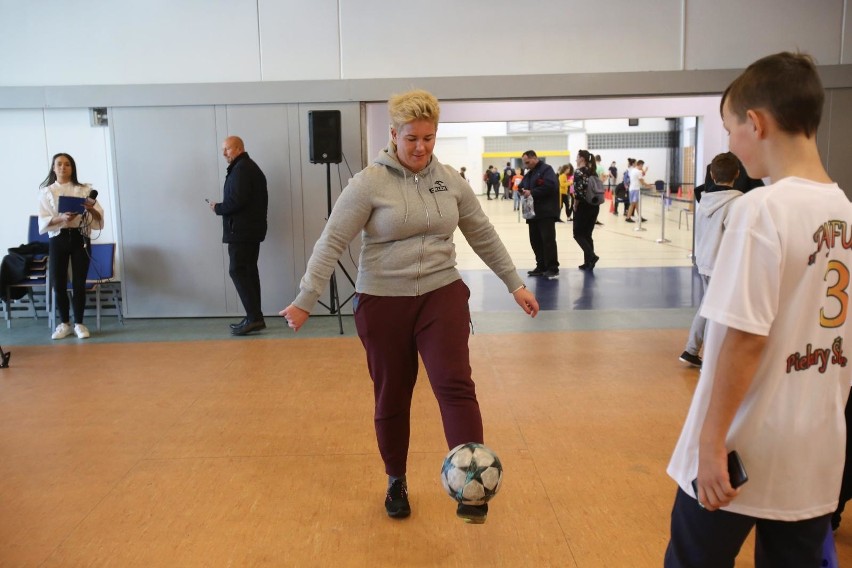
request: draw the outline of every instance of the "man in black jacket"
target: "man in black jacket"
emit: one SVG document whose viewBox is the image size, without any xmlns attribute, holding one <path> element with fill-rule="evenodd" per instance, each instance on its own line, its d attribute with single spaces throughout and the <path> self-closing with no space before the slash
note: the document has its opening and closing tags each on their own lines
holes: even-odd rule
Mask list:
<svg viewBox="0 0 852 568">
<path fill-rule="evenodd" d="M 266 178 L 258 166 L 245 151 L 243 142 L 238 136 L 229 136 L 223 142 L 223 155 L 228 163 L 222 203 L 210 203 L 212 210 L 223 218 L 223 242 L 228 244 L 230 275 L 247 315 L 240 323 L 230 324 L 233 335 L 243 335 L 266 328 L 261 307 L 261 292 L 258 268 L 259 248 L 266 235 L 268 198 Z"/>
<path fill-rule="evenodd" d="M 529 150 L 522 155 L 524 167 L 528 170 L 520 184 L 524 196 L 533 196 L 535 218 L 527 220 L 530 242 L 536 258 L 536 268 L 527 273 L 532 276 L 542 276 L 552 279 L 558 278 L 559 270 L 555 225 L 560 213 L 559 186 L 557 177 L 552 167 L 537 158 L 537 154 L 533 150 Z"/>
</svg>

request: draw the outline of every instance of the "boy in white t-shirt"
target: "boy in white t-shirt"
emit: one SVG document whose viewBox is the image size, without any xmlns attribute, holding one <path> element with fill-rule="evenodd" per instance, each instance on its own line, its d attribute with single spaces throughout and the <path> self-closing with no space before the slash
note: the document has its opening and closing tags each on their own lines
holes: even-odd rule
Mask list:
<svg viewBox="0 0 852 568">
<path fill-rule="evenodd" d="M 665 567 L 730 567 L 748 533 L 756 526 L 755 566 L 820 566 L 822 543 L 829 530 L 829 519 L 837 504 L 843 466 L 846 434 L 844 409 L 852 380 L 852 371 L 843 340 L 850 335 L 849 299 L 852 262 L 852 202 L 824 171 L 815 141 L 825 95 L 811 57 L 781 52 L 753 63 L 723 93 L 721 111 L 731 150 L 741 160 L 750 178 L 771 178 L 771 185 L 752 190 L 734 202 L 701 312 L 708 322 L 702 371 L 686 421 L 667 471 L 679 486 L 672 513 L 671 537 L 665 557 Z M 733 450 L 738 451 L 750 479 L 738 489 L 731 488 L 726 455 Z"/>
<path fill-rule="evenodd" d="M 633 217 L 635 213 L 638 213 L 642 222 L 646 222 L 648 220 L 641 217 L 641 205 L 640 201 L 641 197 L 640 193 L 642 186 L 647 183 L 643 180 L 647 170 L 643 160 L 638 160 L 634 168 L 629 168 L 629 199 L 630 205 L 627 214 L 627 222 L 633 223 Z"/>
</svg>

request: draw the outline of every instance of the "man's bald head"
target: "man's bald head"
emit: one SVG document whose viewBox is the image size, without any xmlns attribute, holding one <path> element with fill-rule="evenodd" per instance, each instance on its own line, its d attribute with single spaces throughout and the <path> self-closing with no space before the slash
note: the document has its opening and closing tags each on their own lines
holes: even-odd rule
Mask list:
<svg viewBox="0 0 852 568">
<path fill-rule="evenodd" d="M 232 164 L 233 160 L 245 151 L 243 140 L 237 136 L 228 136 L 223 142 L 222 146 L 223 154 L 228 164 Z"/>
</svg>

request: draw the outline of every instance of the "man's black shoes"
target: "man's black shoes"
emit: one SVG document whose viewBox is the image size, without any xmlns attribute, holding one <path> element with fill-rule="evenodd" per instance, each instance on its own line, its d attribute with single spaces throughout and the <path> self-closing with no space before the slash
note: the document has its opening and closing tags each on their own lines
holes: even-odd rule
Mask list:
<svg viewBox="0 0 852 568">
<path fill-rule="evenodd" d="M 265 321 L 262 319 L 252 321 L 247 321 L 241 325 L 237 327 L 232 329 L 232 335 L 238 336 L 242 336 L 250 333 L 256 331 L 262 330 L 266 328 Z"/>
<path fill-rule="evenodd" d="M 247 322 L 247 318 L 243 318 L 240 322 L 228 324 L 231 330 L 237 329 L 241 327 Z"/>
</svg>

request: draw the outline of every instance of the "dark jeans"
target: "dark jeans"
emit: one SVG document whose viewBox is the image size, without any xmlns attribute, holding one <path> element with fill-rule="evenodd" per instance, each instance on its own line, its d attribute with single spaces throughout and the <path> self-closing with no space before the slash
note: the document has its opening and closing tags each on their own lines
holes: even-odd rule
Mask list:
<svg viewBox="0 0 852 568">
<path fill-rule="evenodd" d="M 778 521 L 756 518 L 720 510 L 709 512 L 699 506 L 697 501 L 678 489 L 671 517 L 671 537 L 665 555 L 664 568 L 733 568 L 735 559 L 752 528 L 756 527 L 755 568 L 794 568 L 817 567 L 822 566 L 822 546 L 829 530 L 829 515 L 793 522 Z"/>
<path fill-rule="evenodd" d="M 499 182 L 495 183 L 488 182 L 487 185 L 487 197 L 490 198 L 490 194 L 493 187 L 495 198 L 499 198 L 499 190 L 500 186 Z"/>
<path fill-rule="evenodd" d="M 68 286 L 68 268 L 70 263 L 72 275 L 74 322 L 82 325 L 84 316 L 86 297 L 86 280 L 90 259 L 88 247 L 91 240 L 82 235 L 78 229 L 63 229 L 58 236 L 49 238 L 49 268 L 51 275 L 51 284 L 55 294 L 56 308 L 60 321 L 64 323 L 70 323 L 70 308 L 67 290 Z"/>
<path fill-rule="evenodd" d="M 461 279 L 421 296 L 391 297 L 358 294 L 355 315 L 356 328 L 366 352 L 369 371 L 374 384 L 375 409 L 374 420 L 379 449 L 388 475 L 398 477 L 406 473 L 409 443 L 411 399 L 418 373 L 418 352 L 422 359 L 440 410 L 448 449 L 467 442 L 483 443 L 482 421 L 471 372 L 468 344 L 470 317 L 468 303 L 470 291 Z"/>
<path fill-rule="evenodd" d="M 573 230 L 573 235 L 574 239 L 582 249 L 584 254 L 584 264 L 593 264 L 596 260 L 592 235 L 599 213 L 600 207 L 586 204 L 587 203 L 580 203 L 574 215 Z"/>
<path fill-rule="evenodd" d="M 241 301 L 246 312 L 246 320 L 251 321 L 263 320 L 261 305 L 261 288 L 258 267 L 259 252 L 260 242 L 237 242 L 228 244 L 228 250 L 230 262 L 229 267 L 229 274 L 234 284 Z"/>
<path fill-rule="evenodd" d="M 558 271 L 559 266 L 555 226 L 555 219 L 533 219 L 528 221 L 528 226 L 530 242 L 536 259 L 536 269 L 544 271 Z"/>
</svg>

